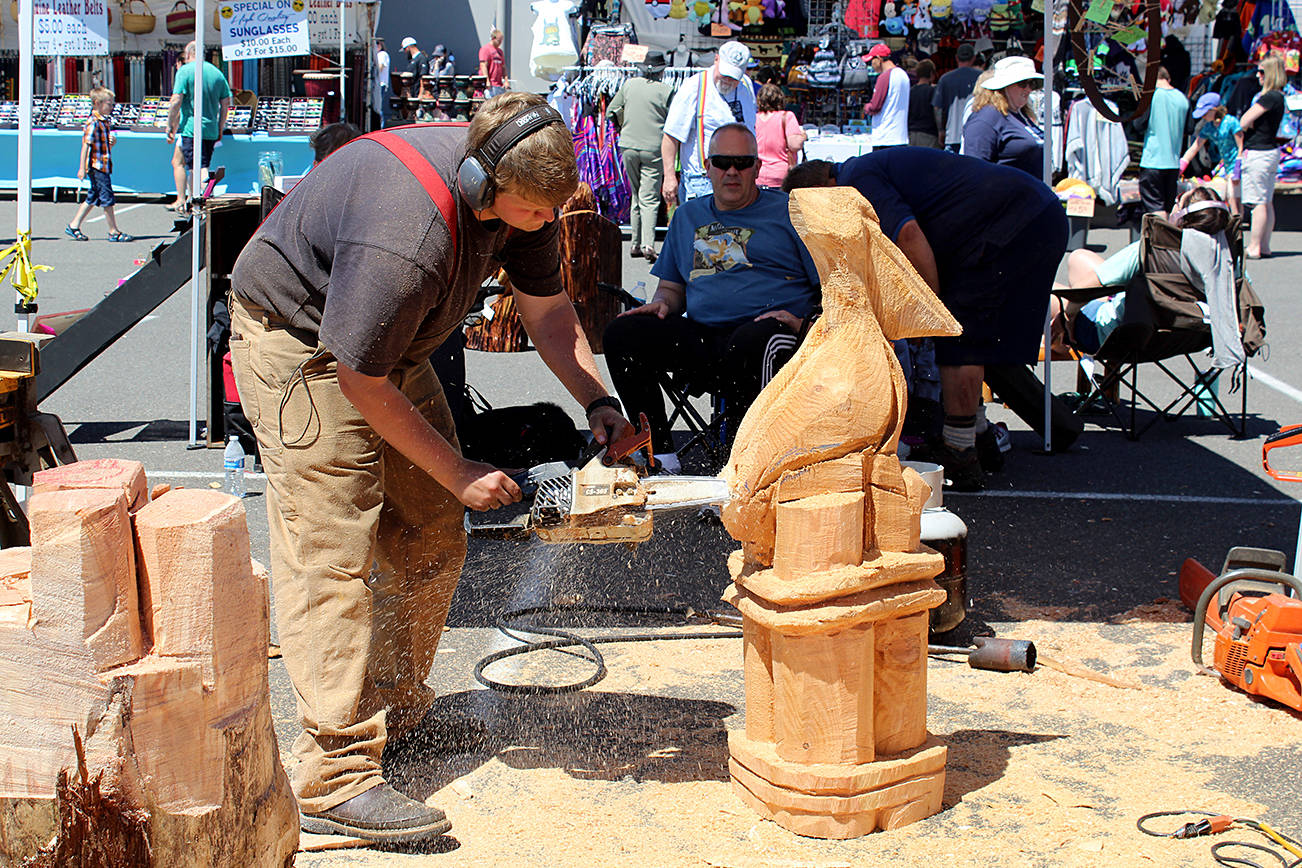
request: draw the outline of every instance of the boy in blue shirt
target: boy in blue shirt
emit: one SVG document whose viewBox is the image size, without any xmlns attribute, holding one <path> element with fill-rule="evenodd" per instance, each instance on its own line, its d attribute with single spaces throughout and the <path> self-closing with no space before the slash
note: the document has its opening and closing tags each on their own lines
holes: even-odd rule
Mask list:
<svg viewBox="0 0 1302 868">
<path fill-rule="evenodd" d="M 755 135 L 742 123 L 722 125 L 710 139 L 707 173 L 714 194 L 685 202 L 676 211 L 652 274 L 661 279 L 650 302 L 625 312 L 608 326 L 603 340 L 612 380 L 630 415 L 645 412 L 652 428 L 654 450 L 671 473 L 679 469 L 656 374 L 670 371 L 723 397 L 726 429 L 730 437 L 764 384 L 793 355 L 803 324 L 820 300 L 819 276 L 810 256 L 790 222 L 787 194 L 757 187 L 759 165 Z"/>
</svg>

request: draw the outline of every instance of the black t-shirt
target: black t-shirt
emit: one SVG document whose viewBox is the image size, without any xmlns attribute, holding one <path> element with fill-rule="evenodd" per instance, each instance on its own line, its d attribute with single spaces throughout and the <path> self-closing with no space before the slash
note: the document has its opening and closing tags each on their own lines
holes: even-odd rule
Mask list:
<svg viewBox="0 0 1302 868">
<path fill-rule="evenodd" d="M 409 59 L 409 65 L 407 71 L 418 78 L 430 73 L 430 64 L 427 55 L 423 52 L 419 51 Z"/>
<path fill-rule="evenodd" d="M 1286 107 L 1284 96 L 1279 90 L 1273 90 L 1262 93 L 1256 103 L 1263 108 L 1264 112 L 1244 134 L 1244 150 L 1272 150 L 1278 148 L 1279 144 L 1275 137 Z"/>
<path fill-rule="evenodd" d="M 411 171 L 380 144 L 363 139 L 350 142 L 314 168 L 291 190 L 242 251 L 232 273 L 234 293 L 273 313 L 277 318 L 311 334 L 340 361 L 366 376 L 381 376 L 424 359 L 459 327 L 487 277 L 504 266 L 516 291 L 541 297 L 561 292 L 557 228 L 555 221 L 534 232 L 513 231 L 499 221 L 481 222 L 456 192 L 456 171 L 464 152 L 465 128 L 429 126 L 401 128 L 392 131 L 412 144 L 435 168 L 458 202 L 456 261 L 451 261 L 450 234 L 441 214 Z"/>
<path fill-rule="evenodd" d="M 908 131 L 937 135 L 937 130 L 932 103 L 935 90 L 935 86 L 931 84 L 916 84 L 911 88 L 909 96 L 908 125 Z"/>
<path fill-rule="evenodd" d="M 857 188 L 877 212 L 882 230 L 894 242 L 907 221 L 915 219 L 931 244 L 941 271 L 975 264 L 987 249 L 1014 245 L 1021 230 L 1058 199 L 1047 185 L 1023 171 L 932 148 L 908 147 L 888 149 L 849 159 L 834 168 L 837 184 Z"/>
</svg>

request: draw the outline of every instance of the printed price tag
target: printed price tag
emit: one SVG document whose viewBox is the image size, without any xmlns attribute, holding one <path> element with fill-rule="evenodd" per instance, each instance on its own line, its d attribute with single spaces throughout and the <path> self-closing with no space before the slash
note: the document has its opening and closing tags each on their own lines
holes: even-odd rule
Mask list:
<svg viewBox="0 0 1302 868">
<path fill-rule="evenodd" d="M 1090 4 L 1084 15 L 1084 19 L 1100 25 L 1104 25 L 1108 22 L 1111 12 L 1115 5 L 1115 0 L 1091 0 Z"/>
</svg>

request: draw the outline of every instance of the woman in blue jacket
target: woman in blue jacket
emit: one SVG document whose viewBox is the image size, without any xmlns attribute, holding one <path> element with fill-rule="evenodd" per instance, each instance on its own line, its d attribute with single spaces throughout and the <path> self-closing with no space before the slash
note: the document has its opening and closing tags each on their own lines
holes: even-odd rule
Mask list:
<svg viewBox="0 0 1302 868">
<path fill-rule="evenodd" d="M 1029 94 L 1044 78 L 1036 72 L 1033 60 L 1025 57 L 1007 57 L 995 64 L 990 76 L 984 83 L 978 82 L 974 94 L 971 113 L 963 128 L 961 152 L 965 155 L 1023 170 L 1039 178 L 1043 173 L 1043 132 L 1035 122 L 1028 107 Z"/>
</svg>

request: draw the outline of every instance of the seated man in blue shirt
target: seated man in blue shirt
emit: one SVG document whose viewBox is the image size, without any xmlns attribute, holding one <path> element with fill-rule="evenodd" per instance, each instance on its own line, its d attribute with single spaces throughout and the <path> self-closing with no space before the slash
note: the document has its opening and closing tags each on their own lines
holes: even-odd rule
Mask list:
<svg viewBox="0 0 1302 868">
<path fill-rule="evenodd" d="M 794 353 L 801 327 L 820 299 L 820 285 L 816 267 L 790 221 L 787 194 L 757 187 L 759 167 L 755 135 L 742 123 L 719 126 L 710 140 L 706 169 L 714 194 L 686 202 L 675 211 L 660 255 L 651 273 L 660 279 L 652 300 L 617 317 L 604 332 L 604 348 L 613 383 L 629 414 L 646 413 L 653 432 L 653 447 L 671 473 L 678 468 L 657 373 L 670 371 L 722 396 L 730 437 L 764 384 Z"/>
<path fill-rule="evenodd" d="M 872 153 L 837 164 L 815 160 L 792 168 L 783 188 L 839 185 L 855 187 L 875 209 L 883 229 L 964 328 L 960 337 L 935 339 L 945 417 L 942 442 L 933 444 L 925 458 L 944 465 L 947 477 L 958 491 L 984 488 L 984 469 L 997 470 L 1003 462 L 993 431 L 986 424 L 981 396 L 985 365 L 1031 364 L 1036 361 L 1053 280 L 1067 244 L 1068 226 L 1063 207 L 1050 187 L 1023 171 L 934 149 L 910 147 Z"/>
</svg>

